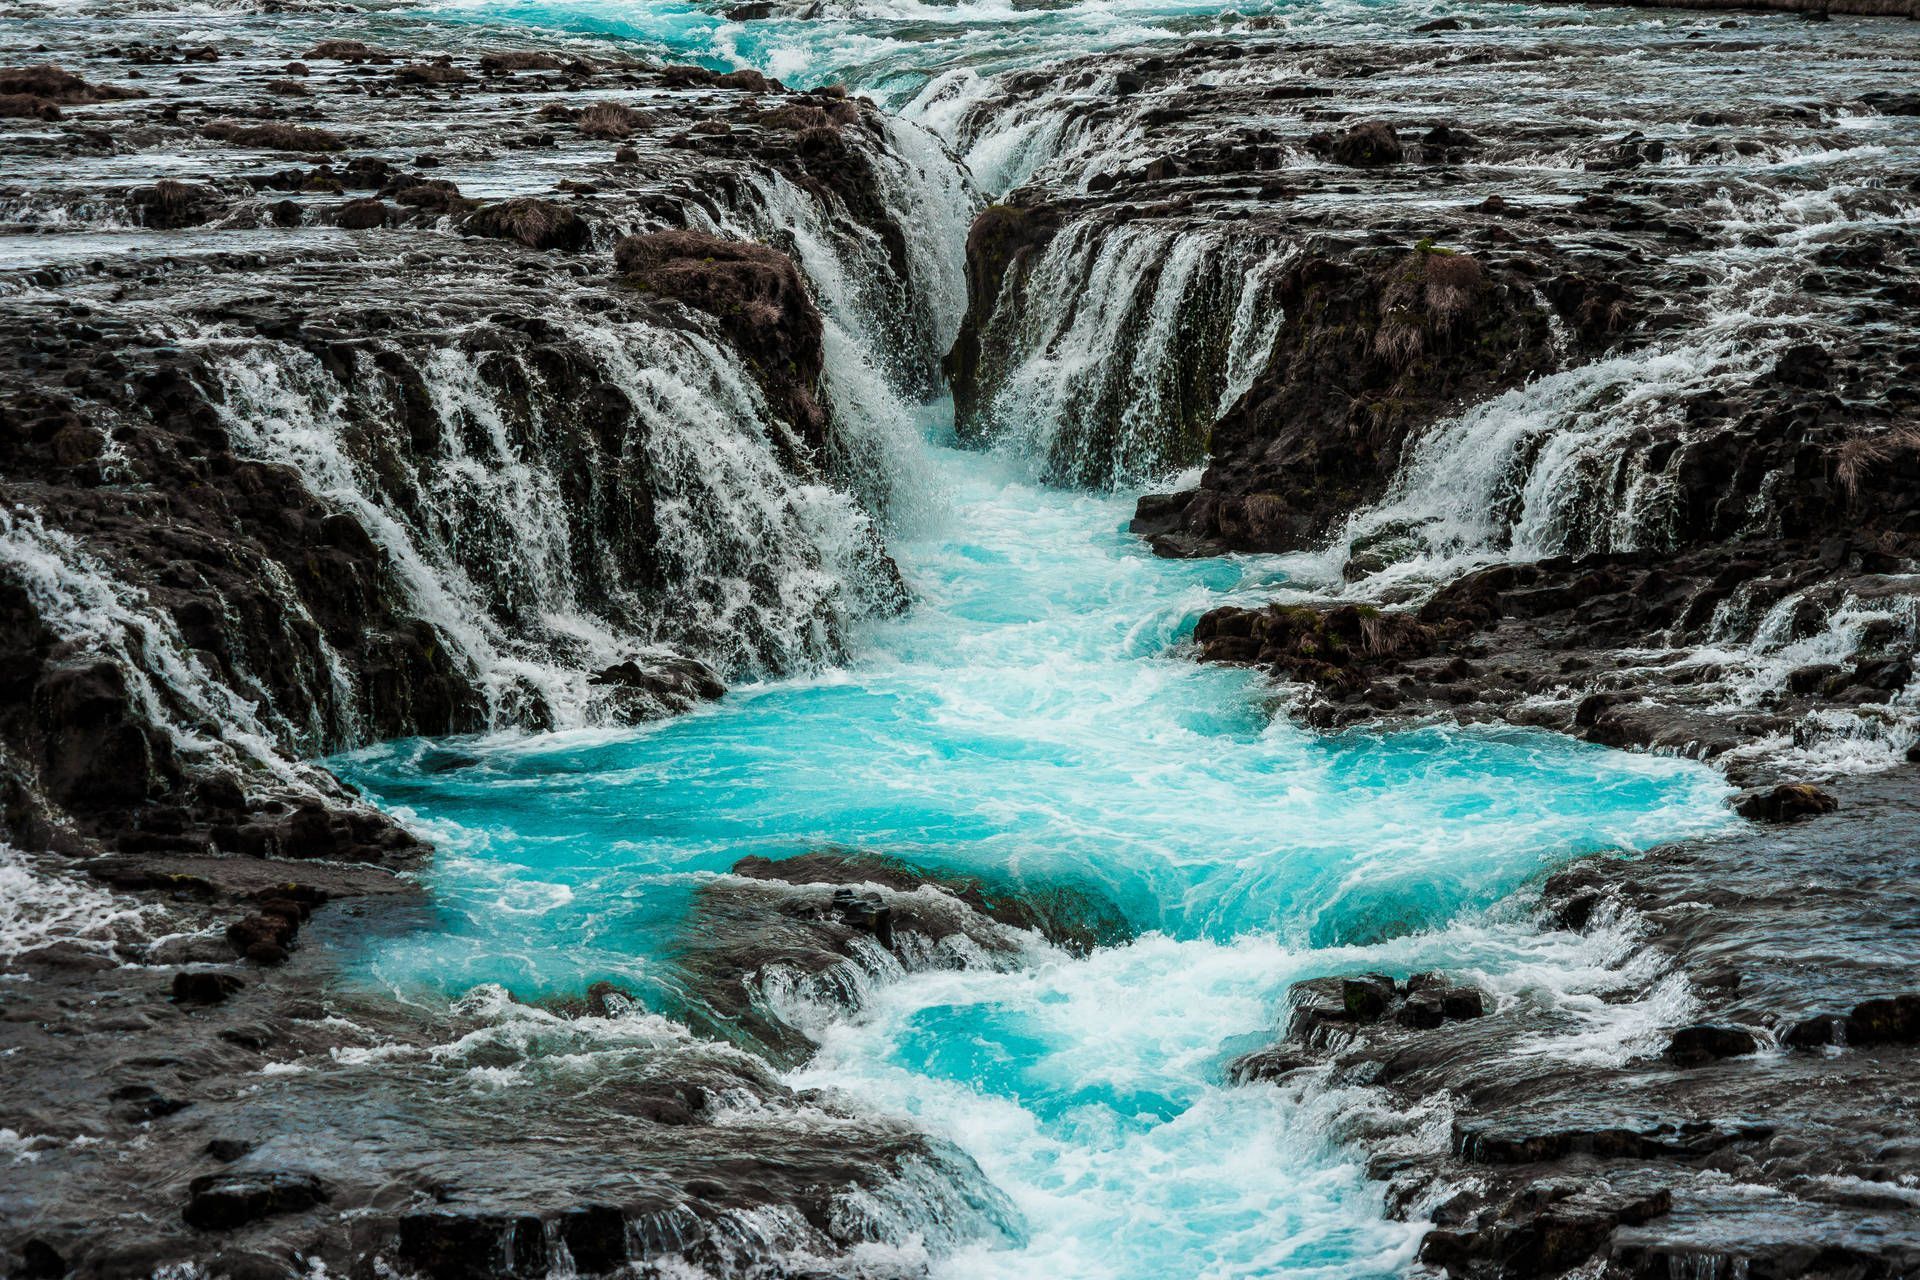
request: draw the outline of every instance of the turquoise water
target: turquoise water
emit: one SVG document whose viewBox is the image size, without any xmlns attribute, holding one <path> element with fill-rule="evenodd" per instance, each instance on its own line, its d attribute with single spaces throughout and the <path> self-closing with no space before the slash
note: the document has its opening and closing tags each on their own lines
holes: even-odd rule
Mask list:
<svg viewBox="0 0 1920 1280">
<path fill-rule="evenodd" d="M 843 82 L 889 105 L 900 105 L 940 78 L 984 75 L 1097 49 L 1170 38 L 1230 35 L 1291 8 L 1321 19 L 1335 12 L 1379 10 L 1388 7 L 1368 0 L 1345 0 L 1333 7 L 1264 0 L 1231 7 L 1216 0 L 1060 0 L 1054 3 L 999 0 L 929 3 L 913 0 L 827 1 L 819 18 L 775 15 L 752 22 L 727 19 L 728 3 L 693 4 L 680 0 L 574 0 L 534 3 L 492 0 L 442 0 L 428 7 L 449 19 L 526 27 L 584 37 L 606 38 L 663 60 L 696 63 L 719 69 L 753 67 L 797 87 Z M 808 7 L 798 3 L 781 6 L 788 13 Z"/>
<path fill-rule="evenodd" d="M 1608 1004 L 1626 940 L 1542 933 L 1502 899 L 1571 857 L 1714 830 L 1728 821 L 1723 780 L 1694 763 L 1606 751 L 1544 734 L 1446 729 L 1323 737 L 1296 727 L 1255 673 L 1193 664 L 1180 650 L 1199 614 L 1222 602 L 1263 600 L 1284 575 L 1273 559 L 1157 560 L 1124 531 L 1134 497 L 1039 487 L 1024 460 L 949 448 L 941 431 L 902 450 L 924 500 L 888 538 L 916 605 L 856 637 L 853 660 L 833 671 L 742 687 L 694 715 L 635 729 L 381 745 L 335 761 L 340 772 L 435 837 L 434 926 L 367 957 L 367 978 L 411 998 L 441 998 L 494 982 L 523 998 L 571 994 L 610 978 L 669 1014 L 686 998 L 672 965 L 695 890 L 742 858 L 848 847 L 1040 889 L 1070 883 L 1110 898 L 1139 936 L 1081 959 L 1039 945 L 1021 969 L 915 972 L 872 990 L 860 1011 L 810 1025 L 822 1048 L 790 1082 L 842 1091 L 858 1105 L 904 1115 L 963 1148 L 1016 1207 L 1024 1230 L 935 1251 L 912 1238 L 863 1261 L 877 1275 L 929 1265 L 942 1280 L 1166 1280 L 1388 1276 L 1411 1265 L 1422 1228 L 1387 1220 L 1346 1139 L 1359 1126 L 1396 1126 L 1407 1143 L 1444 1141 L 1445 1116 L 1388 1115 L 1363 1091 L 1225 1086 L 1224 1064 L 1275 1037 L 1290 984 L 1323 973 L 1444 968 L 1508 1001 L 1552 1004 L 1575 1033 L 1519 1050 L 1605 1056 L 1636 1052 L 1670 1009 Z M 1390 10 L 1403 28 L 1414 8 L 1362 4 L 1224 9 L 1212 0 L 838 5 L 823 19 L 728 22 L 719 7 L 598 0 L 522 5 L 443 3 L 446 19 L 521 24 L 603 38 L 671 60 L 754 66 L 800 85 L 842 80 L 937 126 L 992 73 L 1106 45 L 1235 30 L 1275 12 L 1332 22 Z"/>
<path fill-rule="evenodd" d="M 1279 571 L 1270 561 L 1159 561 L 1123 531 L 1131 499 L 1036 488 L 1022 465 L 994 456 L 930 446 L 925 462 L 942 503 L 894 546 L 918 602 L 906 616 L 875 625 L 846 669 L 736 690 L 706 711 L 636 730 L 380 746 L 339 760 L 341 772 L 431 830 L 443 851 L 432 875 L 439 925 L 372 958 L 373 976 L 398 990 L 454 992 L 492 981 L 528 997 L 611 977 L 670 1007 L 677 991 L 668 958 L 693 888 L 742 857 L 848 846 L 1029 883 L 1077 882 L 1110 895 L 1144 936 L 1081 961 L 1049 951 L 1028 971 L 919 973 L 880 990 L 863 1014 L 837 1024 L 799 1082 L 843 1088 L 868 1104 L 908 1113 L 966 1148 L 1026 1216 L 1028 1239 L 949 1255 L 938 1263 L 951 1276 L 1141 1277 L 1392 1274 L 1412 1258 L 1414 1229 L 1382 1221 L 1373 1192 L 1332 1138 L 1328 1097 L 1307 1103 L 1270 1088 L 1223 1089 L 1222 1063 L 1270 1037 L 1287 984 L 1311 973 L 1446 966 L 1521 993 L 1575 989 L 1596 961 L 1574 941 L 1489 917 L 1484 909 L 1546 869 L 1587 850 L 1636 847 L 1724 823 L 1724 784 L 1705 768 L 1524 733 L 1445 730 L 1322 738 L 1271 716 L 1273 693 L 1247 672 L 1195 665 L 1174 652 L 1200 612 L 1223 600 L 1258 596 Z"/>
</svg>

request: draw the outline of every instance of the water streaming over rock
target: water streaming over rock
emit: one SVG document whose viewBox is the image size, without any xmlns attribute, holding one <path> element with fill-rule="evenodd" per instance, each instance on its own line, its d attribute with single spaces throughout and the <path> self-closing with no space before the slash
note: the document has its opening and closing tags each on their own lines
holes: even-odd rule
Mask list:
<svg viewBox="0 0 1920 1280">
<path fill-rule="evenodd" d="M 978 364 L 967 373 L 972 414 L 961 423 L 962 433 L 1032 458 L 1053 482 L 1104 487 L 1138 485 L 1203 460 L 1212 424 L 1247 388 L 1266 356 L 1281 318 L 1273 293 L 1292 248 L 1284 243 L 1144 222 L 1114 225 L 1087 220 L 1054 236 L 1034 263 L 1009 279 L 980 340 Z"/>
<path fill-rule="evenodd" d="M 1074 94 L 1133 95 L 1109 67 L 1024 114 L 987 108 L 1010 69 L 1124 42 L 1248 29 L 1211 5 L 873 6 L 752 26 L 691 5 L 434 5 L 447 22 L 525 24 L 818 83 L 844 76 L 904 111 L 859 147 L 897 221 L 898 240 L 833 197 L 773 170 L 683 213 L 699 229 L 772 242 L 797 260 L 820 310 L 833 444 L 813 457 L 714 323 L 642 299 L 605 307 L 557 276 L 473 303 L 271 338 L 207 316 L 143 318 L 154 335 L 201 358 L 235 453 L 284 468 L 374 540 L 409 602 L 481 690 L 489 735 L 371 745 L 329 763 L 438 842 L 432 925 L 373 943 L 354 970 L 361 985 L 452 1010 L 469 1029 L 426 1051 L 383 1042 L 281 1067 L 350 1088 L 420 1071 L 477 1115 L 639 1074 L 709 1081 L 708 1115 L 784 1152 L 863 1140 L 848 1111 L 899 1117 L 937 1140 L 888 1150 L 886 1174 L 807 1215 L 761 1205 L 698 1220 L 675 1200 L 638 1231 L 655 1256 L 702 1243 L 712 1267 L 963 1277 L 1388 1276 L 1411 1264 L 1421 1225 L 1387 1221 L 1349 1139 L 1426 1152 L 1447 1141 L 1445 1108 L 1388 1116 L 1368 1092 L 1323 1078 L 1230 1088 L 1225 1063 L 1271 1040 L 1293 983 L 1328 973 L 1445 969 L 1499 1003 L 1550 1009 L 1554 1028 L 1515 1051 L 1604 1064 L 1651 1052 L 1697 1006 L 1686 978 L 1634 947 L 1635 921 L 1611 915 L 1583 936 L 1540 927 L 1513 894 L 1572 857 L 1720 829 L 1727 786 L 1702 766 L 1508 730 L 1317 736 L 1278 715 L 1286 696 L 1246 672 L 1187 663 L 1182 647 L 1206 609 L 1324 588 L 1361 543 L 1391 563 L 1343 589 L 1380 594 L 1478 560 L 1661 545 L 1677 535 L 1661 469 L 1688 441 L 1674 401 L 1752 380 L 1821 315 L 1785 314 L 1765 283 L 1788 249 L 1727 280 L 1721 311 L 1674 339 L 1557 372 L 1446 419 L 1414 441 L 1393 487 L 1322 555 L 1163 561 L 1123 531 L 1139 486 L 1206 457 L 1209 428 L 1260 376 L 1282 319 L 1276 292 L 1295 243 L 1212 216 L 1070 221 L 1020 272 L 983 337 L 977 401 L 956 434 L 944 420 L 938 364 L 962 331 L 965 231 L 979 204 L 1076 157 L 1075 195 L 1112 167 L 1149 161 L 1133 124 L 1086 117 Z M 156 721 L 248 746 L 264 761 L 365 741 L 364 707 L 341 675 L 317 666 L 307 683 L 334 693 L 298 711 L 210 672 L 176 627 L 69 538 L 28 516 L 0 512 L 0 544 L 71 638 L 118 658 Z M 1070 889 L 1121 923 L 1091 948 L 981 921 L 938 883 L 892 892 L 971 923 L 943 937 L 858 938 L 830 965 L 784 957 L 717 991 L 700 952 L 846 909 L 831 886 L 749 887 L 740 863 L 830 849 L 897 858 L 1033 901 Z M 1712 635 L 1768 656 L 1764 682 L 1916 623 L 1907 602 L 1796 592 L 1729 603 Z M 696 655 L 741 681 L 722 703 L 652 723 L 594 673 L 671 654 Z M 795 1053 L 785 1080 L 682 1022 Z M 549 1012 L 608 978 L 629 993 L 604 1017 Z M 4 216 L 26 227 L 95 214 L 10 203 Z M 316 1139 L 343 1168 L 358 1158 L 346 1138 Z"/>
</svg>

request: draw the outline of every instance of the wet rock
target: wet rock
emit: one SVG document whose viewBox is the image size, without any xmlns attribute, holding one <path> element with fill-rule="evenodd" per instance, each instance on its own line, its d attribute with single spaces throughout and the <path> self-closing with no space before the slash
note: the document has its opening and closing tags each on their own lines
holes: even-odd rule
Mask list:
<svg viewBox="0 0 1920 1280">
<path fill-rule="evenodd" d="M 1877 91 L 1862 95 L 1859 102 L 1884 115 L 1912 117 L 1920 115 L 1920 94 Z"/>
<path fill-rule="evenodd" d="M 169 741 L 140 722 L 130 700 L 125 671 L 113 662 L 101 662 L 86 666 L 58 668 L 48 672 L 36 691 L 42 722 L 59 732 L 49 733 L 41 776 L 54 799 L 71 806 L 123 809 L 143 802 L 179 776 Z"/>
<path fill-rule="evenodd" d="M 1861 1002 L 1845 1015 L 1826 1014 L 1800 1020 L 1789 1027 L 1782 1036 L 1783 1042 L 1795 1048 L 1816 1048 L 1920 1043 L 1920 995 L 1906 994 Z"/>
<path fill-rule="evenodd" d="M 327 130 L 279 122 L 251 123 L 228 119 L 215 121 L 203 127 L 202 132 L 206 137 L 241 147 L 293 152 L 331 152 L 343 150 L 346 144 L 341 137 Z"/>
<path fill-rule="evenodd" d="M 1870 1000 L 1855 1006 L 1846 1019 L 1847 1042 L 1854 1045 L 1909 1044 L 1920 1042 L 1920 995 L 1909 994 L 1894 997 Z"/>
<path fill-rule="evenodd" d="M 393 73 L 395 79 L 403 84 L 427 86 L 459 85 L 471 79 L 468 73 L 462 69 L 445 63 L 423 63 L 404 66 L 395 69 Z"/>
<path fill-rule="evenodd" d="M 1432 654 L 1438 643 L 1436 630 L 1412 617 L 1364 605 L 1276 606 L 1254 611 L 1229 605 L 1206 613 L 1196 624 L 1193 637 L 1207 660 L 1258 664 L 1289 678 L 1308 681 L 1326 689 L 1347 693 L 1368 688 L 1380 674 L 1396 669 L 1403 661 Z"/>
<path fill-rule="evenodd" d="M 557 1233 L 580 1272 L 588 1275 L 616 1271 L 629 1260 L 628 1227 L 625 1213 L 615 1205 L 586 1205 L 567 1210 L 557 1220 Z"/>
<path fill-rule="evenodd" d="M 813 392 L 823 367 L 822 322 L 795 264 L 788 256 L 766 245 L 722 239 L 702 232 L 668 231 L 626 237 L 615 246 L 615 265 L 631 285 L 700 310 L 715 318 L 787 411 L 788 418 L 807 440 L 822 440 L 827 419 Z"/>
<path fill-rule="evenodd" d="M 591 685 L 615 689 L 630 696 L 625 705 L 629 719 L 644 719 L 686 710 L 702 702 L 720 699 L 726 692 L 725 685 L 711 668 L 695 659 L 677 655 L 661 655 L 614 664 L 595 673 L 588 679 Z"/>
<path fill-rule="evenodd" d="M 33 118 L 48 121 L 57 121 L 63 117 L 59 105 L 48 99 L 29 94 L 0 94 L 0 119 L 13 118 Z"/>
<path fill-rule="evenodd" d="M 1247 1054 L 1233 1061 L 1228 1067 L 1228 1079 L 1237 1085 L 1272 1081 L 1317 1064 L 1317 1059 L 1304 1051 L 1286 1046 L 1276 1045 Z"/>
<path fill-rule="evenodd" d="M 1478 989 L 1454 985 L 1439 974 L 1421 974 L 1409 979 L 1407 995 L 1394 1012 L 1395 1020 L 1402 1026 L 1429 1031 L 1449 1021 L 1466 1021 L 1484 1016 L 1487 1010 L 1485 997 Z"/>
<path fill-rule="evenodd" d="M 326 60 L 365 61 L 375 56 L 375 51 L 361 41 L 344 39 L 324 41 L 304 53 L 302 57 L 307 60 Z"/>
<path fill-rule="evenodd" d="M 211 1174 L 194 1179 L 189 1188 L 189 1200 L 182 1216 L 189 1226 L 205 1231 L 230 1231 L 269 1216 L 302 1212 L 326 1202 L 330 1197 L 326 1184 L 309 1173 L 275 1172 L 231 1172 Z"/>
<path fill-rule="evenodd" d="M 549 1259 L 544 1226 L 539 1217 L 481 1212 L 422 1212 L 403 1215 L 398 1224 L 397 1260 L 429 1280 L 524 1280 L 546 1275 Z"/>
<path fill-rule="evenodd" d="M 230 974 L 203 971 L 177 973 L 173 979 L 171 999 L 177 1004 L 210 1005 L 221 1003 L 245 985 L 240 979 Z"/>
<path fill-rule="evenodd" d="M 1739 815 L 1755 821 L 1779 823 L 1832 812 L 1838 808 L 1838 801 L 1829 793 L 1817 786 L 1807 783 L 1781 783 L 1773 786 L 1748 790 L 1735 795 L 1730 802 Z"/>
<path fill-rule="evenodd" d="M 118 1104 L 116 1110 L 119 1115 L 135 1123 L 163 1118 L 189 1108 L 193 1104 L 188 1100 L 168 1097 L 150 1084 L 130 1084 L 114 1088 L 108 1095 L 109 1099 Z"/>
<path fill-rule="evenodd" d="M 350 201 L 341 207 L 335 217 L 335 224 L 344 230 L 357 231 L 376 229 L 386 225 L 390 221 L 393 211 L 385 202 L 377 198 L 366 198 Z"/>
<path fill-rule="evenodd" d="M 601 102 L 586 108 L 575 119 L 576 128 L 585 136 L 607 139 L 624 139 L 631 136 L 643 121 L 645 117 L 626 105 L 615 102 Z"/>
<path fill-rule="evenodd" d="M 1395 999 L 1395 984 L 1387 975 L 1367 975 L 1359 978 L 1343 979 L 1341 986 L 1342 1007 L 1350 1020 L 1361 1023 L 1376 1022 L 1384 1016 Z"/>
<path fill-rule="evenodd" d="M 267 900 L 260 909 L 230 924 L 226 931 L 226 939 L 236 954 L 260 964 L 282 964 L 287 958 L 304 916 L 304 904 L 282 898 Z"/>
<path fill-rule="evenodd" d="M 463 234 L 516 241 L 532 249 L 579 253 L 590 245 L 590 231 L 587 222 L 569 207 L 555 202 L 529 197 L 520 197 L 485 206 L 468 216 L 459 226 Z"/>
<path fill-rule="evenodd" d="M 966 247 L 966 276 L 968 284 L 968 310 L 960 333 L 945 360 L 944 369 L 953 387 L 957 423 L 963 433 L 978 414 L 981 388 L 981 362 L 984 332 L 992 320 L 1010 274 L 1023 274 L 1060 229 L 1060 212 L 1052 206 L 1025 207 L 994 203 L 977 215 L 970 227 Z"/>
<path fill-rule="evenodd" d="M 1674 1033 L 1664 1053 L 1665 1057 L 1677 1065 L 1695 1066 L 1719 1059 L 1748 1055 L 1758 1051 L 1759 1041 L 1753 1033 L 1742 1027 L 1710 1024 L 1697 1024 L 1682 1028 Z"/>
<path fill-rule="evenodd" d="M 1829 383 L 1834 363 L 1832 354 L 1820 345 L 1803 343 L 1789 347 L 1778 358 L 1771 374 L 1773 380 L 1793 386 L 1812 388 L 1825 388 Z"/>
<path fill-rule="evenodd" d="M 1333 163 L 1354 168 L 1373 168 L 1397 164 L 1404 160 L 1404 151 L 1396 131 L 1388 122 L 1373 120 L 1362 122 L 1327 137 L 1323 143 L 1309 143 L 1323 152 Z"/>
<path fill-rule="evenodd" d="M 481 57 L 480 64 L 483 70 L 494 73 L 501 73 L 530 70 L 543 71 L 560 71 L 566 64 L 559 56 L 542 51 L 532 50 L 511 50 L 488 53 Z"/>
<path fill-rule="evenodd" d="M 240 1139 L 224 1138 L 216 1138 L 208 1141 L 204 1149 L 206 1154 L 224 1163 L 232 1163 L 242 1158 L 254 1149 L 254 1144 Z"/>
<path fill-rule="evenodd" d="M 220 196 L 211 189 L 166 178 L 148 187 L 135 188 L 128 198 L 138 211 L 142 225 L 155 229 L 173 229 L 204 224 L 214 216 L 220 203 Z"/>
<path fill-rule="evenodd" d="M 824 851 L 775 860 L 749 855 L 731 868 L 734 875 L 798 885 L 815 884 L 849 888 L 871 884 L 908 894 L 932 885 L 986 918 L 1010 927 L 1040 934 L 1050 943 L 1083 957 L 1097 948 L 1122 944 L 1134 935 L 1119 908 L 1100 895 L 1073 885 L 1017 882 L 997 883 L 980 877 L 929 870 L 881 856 Z"/>
<path fill-rule="evenodd" d="M 20 1262 L 14 1273 L 18 1280 L 60 1280 L 69 1274 L 71 1268 L 60 1252 L 42 1238 L 34 1237 L 25 1241 L 20 1247 Z"/>
<path fill-rule="evenodd" d="M 1266 368 L 1211 430 L 1212 461 L 1184 503 L 1137 513 L 1131 529 L 1146 536 L 1180 532 L 1224 548 L 1266 551 L 1297 550 L 1320 543 L 1354 507 L 1380 495 L 1397 467 L 1405 441 L 1460 400 L 1487 397 L 1546 368 L 1548 317 L 1535 299 L 1536 287 L 1513 272 L 1428 244 L 1410 252 L 1370 251 L 1336 253 L 1312 249 L 1286 273 L 1278 290 L 1283 319 Z"/>
<path fill-rule="evenodd" d="M 145 96 L 138 90 L 92 83 L 51 63 L 28 67 L 0 68 L 0 97 L 18 97 L 65 105 L 83 105 Z"/>
<path fill-rule="evenodd" d="M 1513 1208 L 1499 1219 L 1477 1229 L 1445 1229 L 1433 1231 L 1421 1242 L 1420 1261 L 1447 1269 L 1450 1274 L 1478 1274 L 1478 1268 L 1487 1268 L 1491 1273 L 1513 1278 L 1554 1277 L 1570 1272 L 1600 1253 L 1618 1228 L 1643 1224 L 1668 1214 L 1674 1205 L 1671 1193 L 1663 1190 L 1643 1195 L 1621 1195 L 1602 1188 L 1584 1192 L 1565 1189 L 1544 1208 L 1534 1212 L 1524 1205 Z"/>
</svg>

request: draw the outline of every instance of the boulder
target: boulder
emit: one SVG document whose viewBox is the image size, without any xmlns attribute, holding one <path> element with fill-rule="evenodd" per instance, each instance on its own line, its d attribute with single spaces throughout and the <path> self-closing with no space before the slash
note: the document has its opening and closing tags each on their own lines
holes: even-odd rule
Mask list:
<svg viewBox="0 0 1920 1280">
<path fill-rule="evenodd" d="M 1383 120 L 1369 120 L 1349 127 L 1328 138 L 1324 145 L 1327 158 L 1337 165 L 1356 168 L 1376 168 L 1400 163 L 1404 157 L 1403 147 L 1394 128 Z"/>
<path fill-rule="evenodd" d="M 1694 1066 L 1718 1059 L 1748 1055 L 1758 1051 L 1759 1041 L 1753 1033 L 1743 1027 L 1711 1024 L 1697 1024 L 1676 1030 L 1664 1053 L 1665 1058 L 1677 1065 Z"/>
<path fill-rule="evenodd" d="M 267 1171 L 263 1172 L 222 1172 L 195 1178 L 189 1188 L 189 1201 L 182 1215 L 188 1225 L 203 1231 L 229 1231 L 269 1216 L 301 1212 L 326 1202 L 331 1197 L 326 1183 L 308 1173 Z"/>
<path fill-rule="evenodd" d="M 1734 796 L 1730 802 L 1737 813 L 1751 820 L 1772 823 L 1781 823 L 1832 812 L 1838 808 L 1838 800 L 1819 787 L 1809 783 L 1781 783 L 1773 786 L 1749 789 Z"/>
<path fill-rule="evenodd" d="M 591 239 L 589 225 L 570 207 L 551 201 L 530 197 L 518 197 L 485 206 L 471 214 L 458 225 L 464 235 L 513 240 L 533 249 L 576 253 L 587 248 Z"/>
</svg>

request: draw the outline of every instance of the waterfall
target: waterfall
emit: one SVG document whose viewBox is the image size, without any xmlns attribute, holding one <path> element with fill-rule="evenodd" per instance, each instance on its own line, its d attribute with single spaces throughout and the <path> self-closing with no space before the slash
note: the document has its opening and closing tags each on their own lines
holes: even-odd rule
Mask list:
<svg viewBox="0 0 1920 1280">
<path fill-rule="evenodd" d="M 1411 577 L 1433 581 L 1492 558 L 1532 560 L 1554 555 L 1638 550 L 1668 546 L 1672 512 L 1665 468 L 1689 435 L 1683 402 L 1698 394 L 1745 385 L 1772 365 L 1772 345 L 1724 341 L 1678 341 L 1579 365 L 1501 394 L 1437 425 L 1416 440 L 1383 502 L 1353 515 L 1334 543 L 1333 557 L 1342 561 L 1356 548 L 1382 554 L 1390 563 L 1373 587 L 1383 589 Z"/>
<path fill-rule="evenodd" d="M 976 413 L 961 429 L 1034 458 L 1050 480 L 1107 488 L 1142 483 L 1203 459 L 1213 423 L 1246 389 L 1266 358 L 1281 319 L 1275 292 L 1292 250 L 1288 245 L 1200 228 L 1138 223 L 1111 226 L 1087 220 L 1060 232 L 1024 276 L 1011 277 L 983 331 Z"/>
<path fill-rule="evenodd" d="M 723 211 L 703 228 L 720 235 L 768 241 L 794 256 L 822 313 L 825 366 L 822 390 L 846 447 L 837 473 L 888 528 L 907 528 L 926 515 L 937 502 L 923 464 L 919 429 L 941 389 L 940 363 L 959 328 L 966 300 L 964 246 L 971 217 L 980 201 L 961 164 L 938 138 L 913 123 L 888 117 L 880 143 L 850 128 L 845 135 L 868 159 L 887 208 L 894 212 L 904 248 L 904 261 L 896 264 L 882 236 L 854 221 L 844 209 L 800 189 L 778 172 L 756 175 L 745 185 L 739 205 Z"/>
<path fill-rule="evenodd" d="M 231 682 L 184 639 L 175 620 L 140 588 L 121 579 L 74 536 L 47 526 L 35 512 L 0 509 L 0 564 L 24 590 L 43 624 L 70 649 L 113 660 L 124 672 L 128 695 L 141 718 L 161 731 L 188 764 L 231 753 L 283 782 L 301 788 L 311 781 L 308 770 L 276 750 L 283 743 L 312 752 L 335 740 L 351 721 L 351 695 L 342 670 L 323 640 L 319 641 L 319 670 L 309 672 L 309 686 L 321 696 L 304 709 L 273 708 L 262 686 L 241 670 Z M 285 590 L 279 603 L 316 633 L 304 608 L 282 579 L 268 579 Z"/>
<path fill-rule="evenodd" d="M 869 516 L 848 493 L 789 469 L 798 448 L 729 351 L 702 333 L 555 307 L 543 316 L 545 347 L 516 341 L 490 324 L 457 328 L 423 344 L 375 339 L 326 359 L 296 344 L 219 330 L 199 340 L 221 389 L 221 413 L 238 451 L 295 468 L 315 493 L 355 515 L 388 557 L 416 612 L 446 636 L 482 690 L 494 723 L 579 724 L 604 718 L 607 693 L 590 683 L 590 672 L 642 653 L 678 650 L 737 676 L 829 661 L 840 654 L 848 626 L 894 601 L 897 588 Z M 589 416 L 578 401 L 581 381 L 591 381 L 596 406 Z"/>
</svg>

